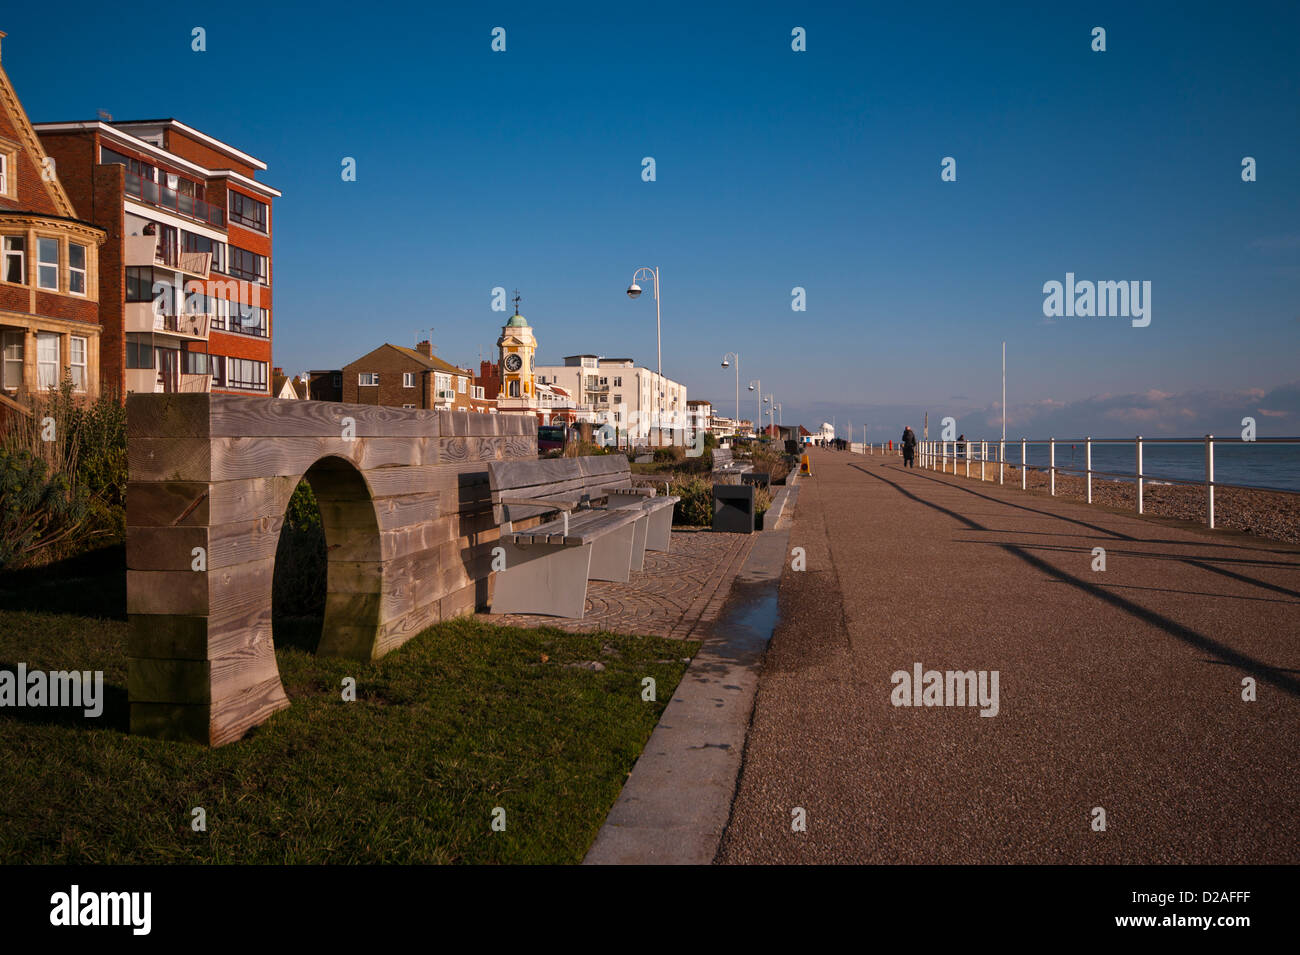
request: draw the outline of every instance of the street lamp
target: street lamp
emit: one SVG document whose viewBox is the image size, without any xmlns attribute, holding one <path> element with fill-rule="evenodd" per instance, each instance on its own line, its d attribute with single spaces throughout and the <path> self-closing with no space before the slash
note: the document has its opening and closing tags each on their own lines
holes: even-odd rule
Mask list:
<svg viewBox="0 0 1300 955">
<path fill-rule="evenodd" d="M 652 279 L 654 284 L 654 296 L 656 303 L 657 363 L 657 372 L 660 378 L 658 385 L 660 389 L 658 413 L 659 425 L 659 443 L 662 444 L 662 424 L 663 412 L 662 387 L 662 353 L 659 268 L 644 267 L 635 271 L 627 292 L 630 299 L 635 300 L 641 295 L 642 289 L 637 283 L 637 279 L 644 273 Z"/>
<path fill-rule="evenodd" d="M 739 375 L 740 359 L 738 353 L 733 352 L 729 352 L 724 355 L 720 366 L 725 369 L 730 365 L 729 358 L 734 358 L 735 362 L 736 390 L 736 420 L 738 425 L 739 419 Z"/>
<path fill-rule="evenodd" d="M 757 430 L 761 425 L 761 405 L 759 400 L 761 393 L 761 380 L 757 379 L 749 381 L 748 390 L 756 392 L 756 415 L 754 423 L 755 438 L 757 438 Z"/>
</svg>

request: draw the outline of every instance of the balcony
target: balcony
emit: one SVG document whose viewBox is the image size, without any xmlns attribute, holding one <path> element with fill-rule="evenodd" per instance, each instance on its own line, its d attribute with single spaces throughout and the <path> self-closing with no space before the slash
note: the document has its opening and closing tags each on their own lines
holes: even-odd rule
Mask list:
<svg viewBox="0 0 1300 955">
<path fill-rule="evenodd" d="M 131 267 L 145 267 L 160 266 L 174 269 L 206 281 L 210 278 L 212 252 L 178 252 L 168 249 L 159 250 L 156 236 L 147 235 L 124 236 L 124 265 Z"/>
<path fill-rule="evenodd" d="M 200 199 L 184 194 L 125 170 L 125 191 L 128 196 L 147 204 L 217 228 L 225 228 L 225 211 Z"/>
<path fill-rule="evenodd" d="M 156 315 L 151 302 L 130 302 L 125 304 L 125 331 L 164 334 L 192 340 L 208 340 L 212 316 L 206 313 L 170 315 Z"/>
<path fill-rule="evenodd" d="M 210 393 L 212 378 L 206 374 L 197 374 L 162 372 L 155 368 L 149 369 L 126 369 L 126 387 L 129 392 L 138 393 Z"/>
</svg>

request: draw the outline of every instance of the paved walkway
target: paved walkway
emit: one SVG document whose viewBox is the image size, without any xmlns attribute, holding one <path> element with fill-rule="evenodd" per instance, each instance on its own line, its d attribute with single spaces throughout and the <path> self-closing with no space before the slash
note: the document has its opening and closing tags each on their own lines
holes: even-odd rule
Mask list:
<svg viewBox="0 0 1300 955">
<path fill-rule="evenodd" d="M 1300 816 L 1296 783 L 1300 756 L 1300 548 L 1234 535 L 1204 533 L 900 466 L 899 459 L 813 451 L 814 477 L 802 482 L 789 545 L 807 549 L 807 571 L 784 573 L 779 593 L 781 619 L 764 662 L 744 766 L 719 862 L 1036 863 L 1300 863 Z M 894 707 L 891 676 L 918 663 L 926 670 L 999 671 L 999 712 L 990 718 L 969 707 Z M 807 832 L 790 831 L 795 806 L 806 811 Z M 1244 677 L 1257 681 L 1257 702 L 1242 702 Z M 1106 549 L 1106 571 L 1092 571 L 1095 547 Z M 1091 829 L 1095 806 L 1105 810 L 1105 832 Z"/>
<path fill-rule="evenodd" d="M 734 581 L 753 544 L 754 535 L 718 533 L 674 528 L 670 553 L 647 551 L 643 571 L 632 573 L 629 583 L 594 581 L 588 582 L 585 616 L 578 621 L 539 615 L 507 614 L 480 614 L 482 619 L 496 624 L 526 627 L 551 626 L 575 632 L 603 630 L 620 633 L 700 640 L 719 616 Z"/>
</svg>

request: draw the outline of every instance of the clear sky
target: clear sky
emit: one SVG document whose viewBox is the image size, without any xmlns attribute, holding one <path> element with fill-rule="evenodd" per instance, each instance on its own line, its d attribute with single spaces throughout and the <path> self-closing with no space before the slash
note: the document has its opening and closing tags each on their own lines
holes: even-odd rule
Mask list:
<svg viewBox="0 0 1300 955">
<path fill-rule="evenodd" d="M 785 423 L 869 422 L 876 440 L 951 413 L 966 433 L 992 435 L 999 415 L 1000 342 L 1007 341 L 1011 434 L 1227 434 L 1244 413 L 1260 416 L 1260 434 L 1300 435 L 1300 3 L 736 4 L 302 4 L 128 7 L 73 1 L 56 9 L 23 4 L 0 15 L 4 65 L 33 121 L 172 116 L 266 160 L 265 181 L 285 191 L 275 210 L 275 362 L 291 372 L 340 366 L 384 341 L 410 345 L 429 327 L 439 355 L 465 365 L 490 352 L 506 315 L 490 310 L 493 287 L 519 288 L 545 364 L 580 351 L 655 362 L 654 301 L 623 294 L 638 265 L 663 268 L 663 370 L 726 411 L 734 410 L 734 375 L 718 367 L 724 351 L 741 352 L 742 414 L 753 415 L 752 377 L 782 403 Z M 1151 325 L 1135 329 L 1127 318 L 1045 317 L 1043 284 L 1077 280 L 1151 282 Z M 192 27 L 207 29 L 207 53 L 191 51 Z M 357 182 L 341 180 L 342 157 L 357 159 Z M 806 28 L 807 52 L 791 51 L 792 28 Z M 1244 156 L 1257 159 L 1257 182 L 1241 181 Z M 940 181 L 942 158 L 956 159 L 956 182 Z M 793 287 L 806 288 L 807 311 L 791 311 Z M 506 52 L 491 51 L 493 27 L 506 28 Z M 1091 50 L 1095 26 L 1106 28 L 1106 52 Z M 645 156 L 655 157 L 657 181 L 641 180 Z"/>
</svg>

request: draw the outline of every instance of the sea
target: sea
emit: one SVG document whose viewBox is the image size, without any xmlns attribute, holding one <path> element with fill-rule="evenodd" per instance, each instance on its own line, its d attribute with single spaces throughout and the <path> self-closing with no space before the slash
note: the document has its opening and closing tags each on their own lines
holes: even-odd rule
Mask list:
<svg viewBox="0 0 1300 955">
<path fill-rule="evenodd" d="M 1215 482 L 1264 489 L 1300 492 L 1300 444 L 1229 443 L 1214 446 Z M 1204 482 L 1205 477 L 1205 450 L 1203 444 L 1157 444 L 1143 442 L 1143 472 L 1149 484 L 1178 481 Z M 1092 451 L 1092 471 L 1114 472 L 1106 479 L 1135 481 L 1136 461 L 1134 444 L 1099 444 L 1094 441 Z M 1084 444 L 1058 441 L 1056 445 L 1056 464 L 1058 472 L 1082 474 L 1085 460 Z M 1026 450 L 1030 466 L 1046 467 L 1050 458 L 1047 444 L 1029 444 Z M 1007 464 L 1018 465 L 1021 459 L 1020 443 L 1009 438 L 1006 446 Z M 997 456 L 997 441 L 988 443 L 990 460 Z M 972 443 L 976 461 L 980 445 Z"/>
</svg>

